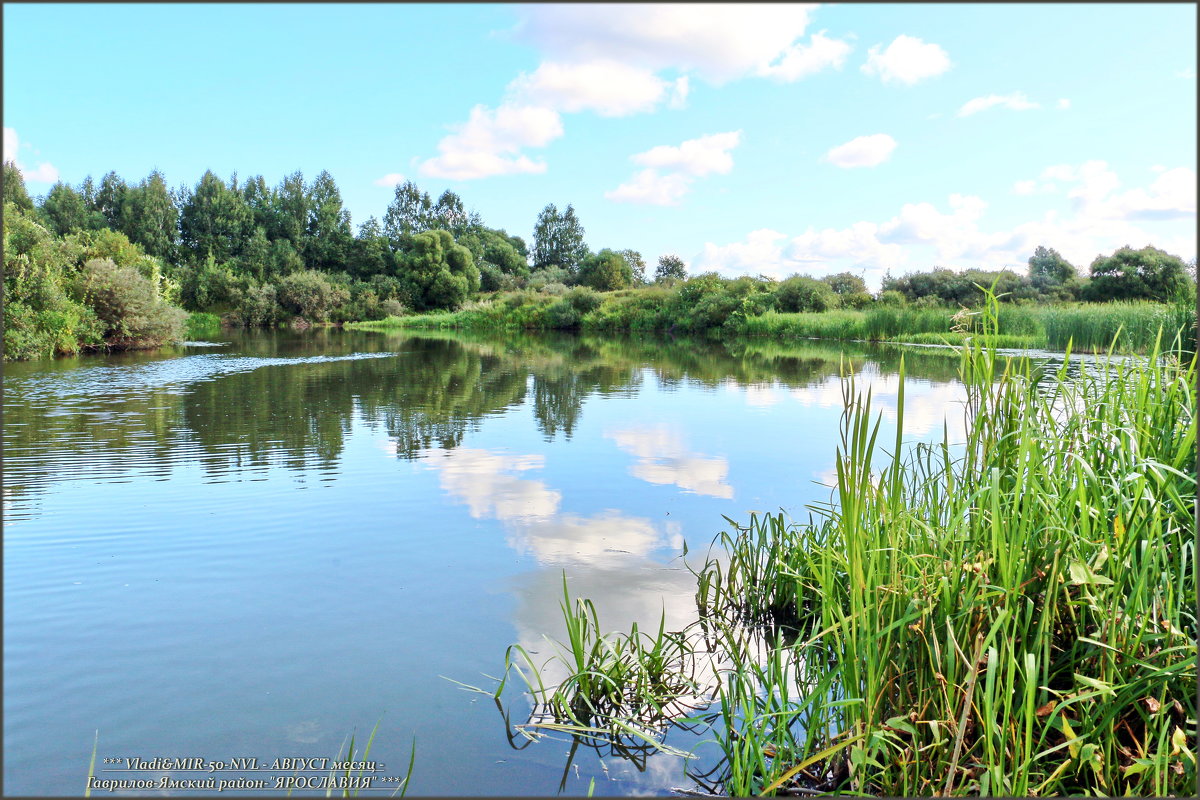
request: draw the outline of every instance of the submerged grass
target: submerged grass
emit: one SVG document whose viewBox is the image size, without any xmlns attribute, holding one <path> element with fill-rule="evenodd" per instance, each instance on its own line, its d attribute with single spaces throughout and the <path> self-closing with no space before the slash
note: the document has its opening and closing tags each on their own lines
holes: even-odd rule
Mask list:
<svg viewBox="0 0 1200 800">
<path fill-rule="evenodd" d="M 1029 360 L 1005 357 L 983 343 L 1000 335 L 994 298 L 976 336 L 962 346 L 960 374 L 969 394 L 966 442 L 906 447 L 903 438 L 903 365 L 896 436 L 886 451 L 869 390 L 847 379 L 835 496 L 803 524 L 778 515 L 756 516 L 721 537 L 715 556 L 696 572 L 702 624 L 721 644 L 712 731 L 723 758 L 716 772 L 696 779 L 728 794 L 825 792 L 882 795 L 1191 795 L 1196 785 L 1196 359 L 1179 351 L 1120 361 L 1101 360 L 1092 371 L 1035 369 Z M 627 708 L 606 698 L 625 696 L 622 675 L 636 673 L 643 651 L 628 650 L 619 671 L 599 638 L 571 635 L 574 676 L 554 689 L 527 678 L 536 698 L 556 697 L 548 711 L 591 727 L 601 704 L 617 720 Z M 600 630 L 587 601 L 578 601 L 576 619 Z"/>
</svg>

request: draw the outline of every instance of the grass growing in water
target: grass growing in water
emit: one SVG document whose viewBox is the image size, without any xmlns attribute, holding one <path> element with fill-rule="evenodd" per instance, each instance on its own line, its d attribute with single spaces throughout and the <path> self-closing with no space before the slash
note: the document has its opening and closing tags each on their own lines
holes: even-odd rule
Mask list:
<svg viewBox="0 0 1200 800">
<path fill-rule="evenodd" d="M 777 515 L 755 517 L 723 538 L 728 560 L 711 559 L 697 574 L 701 615 L 726 645 L 713 730 L 723 758 L 714 786 L 733 794 L 827 791 L 894 796 L 987 794 L 1017 796 L 1077 794 L 1189 795 L 1196 783 L 1195 357 L 1172 354 L 1101 364 L 1084 375 L 1034 370 L 1028 360 L 1005 358 L 974 340 L 962 348 L 961 377 L 969 392 L 967 441 L 904 448 L 902 387 L 896 438 L 885 455 L 870 394 L 847 380 L 842 442 L 837 454 L 836 502 L 813 507 L 814 519 L 799 525 Z M 753 656 L 733 632 L 757 628 L 771 645 Z M 982 320 L 984 338 L 998 333 L 995 300 Z"/>
</svg>

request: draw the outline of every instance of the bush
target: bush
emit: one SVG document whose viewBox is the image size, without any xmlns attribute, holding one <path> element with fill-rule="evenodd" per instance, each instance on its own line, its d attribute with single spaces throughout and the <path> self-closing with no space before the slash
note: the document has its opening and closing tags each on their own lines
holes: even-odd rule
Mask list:
<svg viewBox="0 0 1200 800">
<path fill-rule="evenodd" d="M 782 312 L 818 312 L 837 308 L 839 304 L 838 296 L 828 284 L 806 276 L 793 276 L 781 282 L 774 292 L 774 308 Z"/>
<path fill-rule="evenodd" d="M 334 307 L 346 303 L 350 298 L 348 290 L 343 287 L 331 284 L 323 273 L 313 270 L 306 270 L 282 277 L 276 290 L 278 305 L 287 313 L 315 321 L 324 321 Z"/>
<path fill-rule="evenodd" d="M 76 282 L 75 291 L 82 301 L 90 306 L 102 324 L 104 341 L 109 348 L 122 349 L 154 347 L 184 337 L 187 314 L 181 309 L 170 306 L 159 297 L 153 284 L 133 267 L 120 267 L 109 259 L 92 259 L 85 264 Z"/>
<path fill-rule="evenodd" d="M 588 287 L 578 287 L 566 292 L 562 298 L 578 311 L 580 315 L 584 315 L 598 308 L 602 304 L 602 299 L 599 293 Z"/>
</svg>

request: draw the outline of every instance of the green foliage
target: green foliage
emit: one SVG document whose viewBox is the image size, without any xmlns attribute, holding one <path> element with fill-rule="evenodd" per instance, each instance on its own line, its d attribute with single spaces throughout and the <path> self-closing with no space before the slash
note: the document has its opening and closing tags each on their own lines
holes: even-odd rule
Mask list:
<svg viewBox="0 0 1200 800">
<path fill-rule="evenodd" d="M 73 286 L 73 293 L 91 307 L 103 325 L 103 336 L 107 347 L 121 349 L 157 347 L 167 342 L 183 338 L 187 314 L 181 309 L 171 306 L 160 297 L 153 283 L 132 267 L 121 267 L 108 258 L 89 260 L 83 267 Z"/>
<path fill-rule="evenodd" d="M 398 258 L 398 274 L 406 284 L 414 305 L 419 310 L 457 308 L 479 289 L 480 283 L 479 269 L 474 265 L 469 249 L 455 243 L 450 233 L 444 230 L 432 230 L 411 236 L 409 250 Z"/>
<path fill-rule="evenodd" d="M 774 292 L 774 309 L 784 312 L 824 311 L 839 307 L 840 301 L 838 296 L 828 282 L 814 279 L 808 276 L 794 275 L 781 282 Z"/>
<path fill-rule="evenodd" d="M 632 267 L 622 254 L 606 248 L 597 253 L 589 255 L 582 260 L 579 266 L 577 282 L 600 291 L 609 291 L 631 286 L 634 278 Z"/>
<path fill-rule="evenodd" d="M 566 211 L 560 214 L 554 204 L 549 204 L 539 213 L 533 233 L 533 245 L 532 258 L 534 269 L 561 268 L 573 276 L 589 252 L 584 240 L 584 230 L 578 219 L 572 206 L 568 205 Z"/>
<path fill-rule="evenodd" d="M 33 202 L 26 189 L 22 174 L 13 161 L 4 161 L 2 175 L 0 175 L 0 183 L 2 183 L 2 198 L 5 205 L 12 203 L 18 211 L 26 212 L 33 210 Z"/>
<path fill-rule="evenodd" d="M 210 255 L 222 264 L 239 254 L 245 237 L 252 232 L 253 215 L 236 186 L 236 180 L 227 187 L 211 170 L 205 172 L 194 191 L 185 198 L 180 215 L 180 231 L 182 243 L 195 260 L 203 259 Z"/>
<path fill-rule="evenodd" d="M 147 254 L 164 259 L 173 258 L 179 214 L 161 173 L 155 170 L 136 187 L 129 188 L 125 193 L 122 203 L 121 230 L 134 242 L 140 245 Z"/>
<path fill-rule="evenodd" d="M 1090 267 L 1091 276 L 1084 290 L 1086 300 L 1098 302 L 1117 300 L 1147 300 L 1162 302 L 1191 298 L 1195 302 L 1195 284 L 1189 275 L 1187 266 L 1181 259 L 1156 248 L 1148 246 L 1137 251 L 1127 246 L 1106 257 L 1097 257 Z"/>
<path fill-rule="evenodd" d="M 1077 270 L 1054 249 L 1038 246 L 1028 262 L 1028 274 L 1030 279 L 1036 283 L 1040 278 L 1048 285 L 1060 285 L 1066 283 L 1077 275 Z"/>
<path fill-rule="evenodd" d="M 251 282 L 248 277 L 236 273 L 229 265 L 220 264 L 210 255 L 200 265 L 181 268 L 179 272 L 180 298 L 184 308 L 194 311 L 222 311 L 229 310 L 239 305 Z"/>
<path fill-rule="evenodd" d="M 331 283 L 326 275 L 314 270 L 306 270 L 280 278 L 276 292 L 278 305 L 289 314 L 296 315 L 312 321 L 324 321 L 334 307 L 346 303 L 349 299 L 349 292 L 343 287 Z M 264 304 L 267 298 L 263 296 L 261 288 L 259 297 Z"/>
<path fill-rule="evenodd" d="M 844 297 L 859 294 L 867 294 L 868 290 L 865 282 L 861 277 L 849 272 L 843 272 L 820 278 L 820 281 L 828 285 L 837 295 Z"/>
<path fill-rule="evenodd" d="M 60 236 L 79 230 L 83 230 L 89 227 L 89 213 L 83 196 L 61 181 L 54 184 L 41 204 L 40 211 L 50 230 Z"/>
<path fill-rule="evenodd" d="M 682 259 L 673 254 L 663 254 L 659 259 L 656 269 L 654 278 L 656 282 L 661 282 L 667 280 L 687 280 L 687 275 L 686 266 Z"/>
<path fill-rule="evenodd" d="M 220 330 L 220 317 L 215 314 L 204 312 L 196 312 L 189 314 L 185 322 L 186 335 L 190 339 L 198 339 L 218 334 Z"/>
</svg>

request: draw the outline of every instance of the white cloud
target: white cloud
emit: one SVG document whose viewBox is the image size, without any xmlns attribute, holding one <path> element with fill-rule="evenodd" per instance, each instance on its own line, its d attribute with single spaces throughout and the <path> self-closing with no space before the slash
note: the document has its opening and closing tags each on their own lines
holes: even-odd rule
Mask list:
<svg viewBox="0 0 1200 800">
<path fill-rule="evenodd" d="M 1065 110 L 1071 108 L 1071 100 L 1066 98 L 1061 98 L 1057 100 L 1056 107 L 1061 110 Z"/>
<path fill-rule="evenodd" d="M 4 127 L 3 132 L 3 160 L 13 162 L 21 173 L 24 181 L 34 183 L 56 183 L 59 179 L 59 172 L 52 164 L 45 162 L 40 163 L 34 168 L 30 168 L 22 164 L 18 157 L 19 145 L 19 138 L 14 128 Z"/>
<path fill-rule="evenodd" d="M 1194 68 L 1187 68 L 1176 73 L 1177 77 L 1185 79 L 1196 79 L 1196 72 Z"/>
<path fill-rule="evenodd" d="M 959 110 L 957 116 L 964 117 L 998 106 L 1004 107 L 1013 110 L 1026 110 L 1035 109 L 1041 107 L 1038 103 L 1029 101 L 1023 92 L 1014 92 L 1003 96 L 994 94 L 973 99 L 964 104 Z"/>
<path fill-rule="evenodd" d="M 785 240 L 788 235 L 769 229 L 759 229 L 748 234 L 744 242 L 735 242 L 722 246 L 707 241 L 701 253 L 694 261 L 690 272 L 695 273 L 715 271 L 728 276 L 764 274 L 775 277 L 780 277 L 795 271 L 798 264 L 789 258 L 785 258 L 780 240 Z"/>
<path fill-rule="evenodd" d="M 777 63 L 759 67 L 756 74 L 789 82 L 820 72 L 828 68 L 841 69 L 852 48 L 848 42 L 826 37 L 823 32 L 813 35 L 809 44 L 797 44 L 787 49 Z"/>
<path fill-rule="evenodd" d="M 936 44 L 924 42 L 918 38 L 900 34 L 886 49 L 881 51 L 879 44 L 870 48 L 867 60 L 860 69 L 866 75 L 878 75 L 884 83 L 896 82 L 910 85 L 945 72 L 952 66 L 946 51 Z"/>
<path fill-rule="evenodd" d="M 681 76 L 675 80 L 672 86 L 670 98 L 668 102 L 668 107 L 674 109 L 681 109 L 685 107 L 690 88 L 689 80 L 687 76 Z"/>
<path fill-rule="evenodd" d="M 374 181 L 374 185 L 392 187 L 402 184 L 405 180 L 405 176 L 400 173 L 389 173 Z"/>
<path fill-rule="evenodd" d="M 897 145 L 896 141 L 886 133 L 858 137 L 846 143 L 832 148 L 823 159 L 841 168 L 852 168 L 876 166 L 888 160 Z"/>
<path fill-rule="evenodd" d="M 1040 183 L 1036 180 L 1021 180 L 1015 182 L 1012 189 L 1013 194 L 1025 196 L 1055 192 L 1057 188 L 1056 184 L 1048 182 Z"/>
<path fill-rule="evenodd" d="M 708 135 L 685 141 L 678 146 L 661 145 L 631 156 L 632 161 L 647 168 L 634 175 L 632 179 L 605 194 L 606 198 L 614 201 L 668 206 L 677 205 L 689 190 L 694 179 L 713 173 L 726 174 L 733 168 L 732 149 L 739 145 L 741 130 Z"/>
<path fill-rule="evenodd" d="M 937 265 L 959 269 L 967 267 L 1022 269 L 1037 245 L 1052 246 L 1083 270 L 1097 256 L 1127 244 L 1135 248 L 1153 245 L 1186 259 L 1196 256 L 1197 244 L 1194 230 L 1143 229 L 1137 223 L 1195 219 L 1198 181 L 1194 170 L 1185 166 L 1161 171 L 1150 185 L 1119 191 L 1122 183 L 1106 162 L 1094 160 L 1075 165 L 1061 164 L 1045 168 L 1037 179 L 1018 181 L 1012 191 L 1029 195 L 1062 192 L 1071 200 L 1069 215 L 1050 208 L 1041 217 L 1008 228 L 990 229 L 984 225 L 988 204 L 978 196 L 952 194 L 942 207 L 929 202 L 905 203 L 897 214 L 884 222 L 860 221 L 842 229 L 810 230 L 789 240 L 786 233 L 767 229 L 751 232 L 744 241 L 723 245 L 706 242 L 693 271 L 715 270 L 726 276 L 765 274 L 780 277 L 796 271 L 820 275 L 850 269 L 860 271 L 873 289 L 885 269 L 894 271 L 914 262 L 927 270 L 932 260 L 922 250 L 932 250 Z"/>
<path fill-rule="evenodd" d="M 478 104 L 472 110 L 466 123 L 461 124 L 438 144 L 440 155 L 422 162 L 420 168 L 421 174 L 435 177 L 464 180 L 500 175 L 545 172 L 546 165 L 519 153 L 524 147 L 541 147 L 563 134 L 560 116 L 554 110 L 542 107 L 503 105 L 494 111 Z"/>
<path fill-rule="evenodd" d="M 575 60 L 610 59 L 651 69 L 694 71 L 711 83 L 719 84 L 751 74 L 785 76 L 788 71 L 808 67 L 815 56 L 791 51 L 803 34 L 815 5 L 795 4 L 541 4 L 525 6 L 526 15 L 517 32 L 554 58 Z M 828 59 L 830 45 L 814 41 L 811 47 Z M 790 55 L 798 66 L 784 66 Z"/>
<path fill-rule="evenodd" d="M 657 146 L 648 151 L 630 157 L 634 162 L 647 167 L 674 170 L 698 177 L 712 173 L 726 174 L 732 169 L 733 161 L 730 151 L 740 143 L 741 130 L 708 135 L 685 141 L 678 146 Z"/>
<path fill-rule="evenodd" d="M 820 266 L 836 262 L 848 265 L 852 268 L 879 272 L 897 267 L 903 263 L 904 253 L 901 245 L 881 242 L 878 235 L 879 226 L 871 222 L 859 221 L 844 229 L 827 228 L 816 232 L 811 227 L 803 234 L 792 239 L 786 251 L 787 258 L 811 268 L 814 264 Z"/>
<path fill-rule="evenodd" d="M 677 206 L 689 190 L 691 181 L 688 176 L 681 174 L 668 174 L 664 175 L 653 169 L 645 169 L 635 174 L 632 179 L 605 193 L 604 197 L 615 202 L 665 206 Z"/>
<path fill-rule="evenodd" d="M 604 58 L 580 63 L 544 62 L 531 74 L 522 74 L 510 84 L 509 91 L 516 102 L 567 112 L 591 110 L 603 116 L 623 116 L 634 113 L 650 111 L 667 99 L 679 102 L 680 85 L 663 80 L 647 69 Z M 681 91 L 685 98 L 687 90 L 685 81 Z"/>
</svg>

